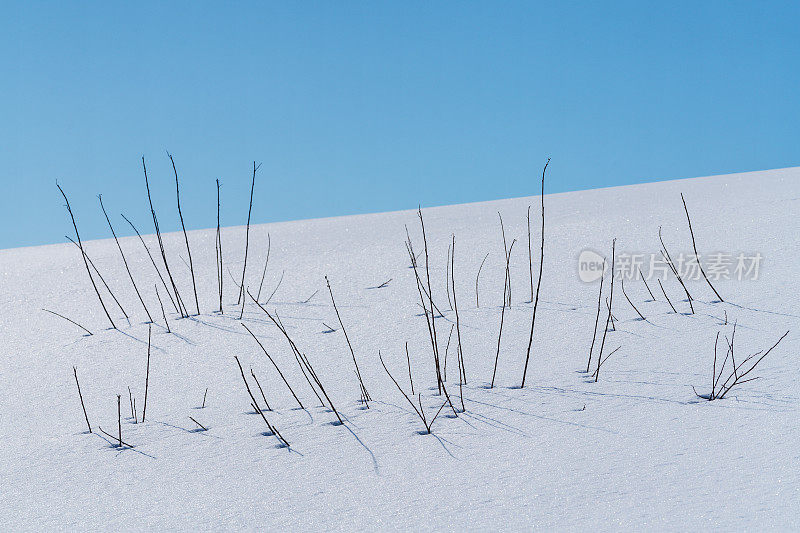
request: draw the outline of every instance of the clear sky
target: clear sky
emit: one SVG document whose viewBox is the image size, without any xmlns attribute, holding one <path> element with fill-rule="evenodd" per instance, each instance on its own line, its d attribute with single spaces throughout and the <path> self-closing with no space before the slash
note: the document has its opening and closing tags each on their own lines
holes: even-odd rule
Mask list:
<svg viewBox="0 0 800 533">
<path fill-rule="evenodd" d="M 800 165 L 800 2 L 407 2 L 16 2 L 0 5 L 0 248 L 61 242 L 72 229 L 55 184 L 57 178 L 71 199 L 83 239 L 110 237 L 95 195 L 101 193 L 118 232 L 129 235 L 120 211 L 151 233 L 140 159 L 146 156 L 163 231 L 179 229 L 167 149 L 174 155 L 182 180 L 182 207 L 188 228 L 215 227 L 215 178 L 222 179 L 223 225 L 244 225 L 253 159 L 263 163 L 257 179 L 253 221 L 262 222 L 391 210 L 537 194 L 542 164 L 550 156 L 548 192 Z"/>
</svg>

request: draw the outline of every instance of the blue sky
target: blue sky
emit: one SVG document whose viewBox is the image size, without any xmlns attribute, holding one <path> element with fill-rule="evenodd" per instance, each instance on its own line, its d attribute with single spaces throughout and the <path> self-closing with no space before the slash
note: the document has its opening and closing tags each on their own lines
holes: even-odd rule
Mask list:
<svg viewBox="0 0 800 533">
<path fill-rule="evenodd" d="M 179 229 L 171 171 L 165 150 L 174 154 L 182 180 L 182 207 L 188 229 L 215 226 L 215 178 L 222 179 L 223 225 L 245 224 L 252 160 L 263 163 L 257 180 L 253 221 L 263 222 L 411 208 L 536 194 L 542 164 L 550 156 L 548 193 L 667 179 L 800 165 L 800 2 L 500 2 L 322 2 L 4 3 L 0 9 L 0 174 L 4 190 L 0 215 L 0 248 L 62 242 L 72 228 L 55 185 L 56 178 L 71 198 L 83 239 L 110 237 L 96 197 L 100 192 L 119 232 L 128 235 L 120 211 L 151 233 L 140 160 L 145 155 L 163 230 Z"/>
</svg>

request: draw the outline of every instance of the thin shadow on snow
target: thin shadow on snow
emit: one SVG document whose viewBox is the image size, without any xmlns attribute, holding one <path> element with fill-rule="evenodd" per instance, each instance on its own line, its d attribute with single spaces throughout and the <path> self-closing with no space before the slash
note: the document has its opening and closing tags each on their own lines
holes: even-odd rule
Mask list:
<svg viewBox="0 0 800 533">
<path fill-rule="evenodd" d="M 156 457 L 154 456 L 131 447 L 124 446 L 121 448 L 119 448 L 118 444 L 111 440 L 107 437 L 99 433 L 93 433 L 92 434 L 100 438 L 109 444 L 108 449 L 113 450 L 117 452 L 117 456 L 125 451 L 129 451 L 134 452 L 152 459 L 156 459 Z"/>
<path fill-rule="evenodd" d="M 788 313 L 785 313 L 756 308 L 739 305 L 731 302 L 725 302 L 727 304 L 740 309 L 748 310 L 762 313 L 795 318 L 800 318 L 800 315 L 796 315 Z"/>
<path fill-rule="evenodd" d="M 239 331 L 232 328 L 228 328 L 202 320 L 196 317 L 188 317 L 191 321 L 211 328 L 216 329 L 230 333 L 239 333 Z"/>
<path fill-rule="evenodd" d="M 501 410 L 505 410 L 539 419 L 566 425 L 587 429 L 591 429 L 617 435 L 617 432 L 610 430 L 606 428 L 588 425 L 541 415 L 539 415 L 518 409 L 493 404 L 473 399 L 468 400 L 471 402 Z M 684 402 L 674 402 L 683 404 Z"/>
<path fill-rule="evenodd" d="M 173 331 L 169 331 L 171 332 L 165 332 L 169 335 L 170 334 L 175 336 L 175 337 L 191 346 L 196 346 L 196 343 L 195 343 L 190 339 Z"/>
<path fill-rule="evenodd" d="M 371 449 L 361 440 L 351 427 L 346 424 L 341 423 L 337 426 L 346 428 L 355 439 L 369 454 L 373 464 L 373 469 L 376 474 L 380 475 L 380 471 L 378 463 L 375 455 Z M 346 415 L 342 414 L 342 415 L 346 421 L 350 422 L 350 419 Z"/>
<path fill-rule="evenodd" d="M 345 425 L 344 426 L 353 436 L 356 440 L 369 454 L 373 464 L 373 469 L 376 474 L 380 475 L 380 471 L 378 463 L 376 457 L 372 451 L 357 435 L 349 426 Z"/>
<path fill-rule="evenodd" d="M 460 418 L 467 424 L 476 429 L 476 427 L 468 422 L 465 418 L 472 418 L 489 426 L 496 429 L 500 429 L 510 433 L 520 435 L 530 439 L 530 435 L 519 428 L 503 422 L 483 414 L 471 411 L 468 411 L 464 413 L 463 412 Z"/>
<path fill-rule="evenodd" d="M 138 338 L 132 335 L 121 330 L 117 329 L 116 331 L 121 334 L 147 347 L 148 342 Z M 167 353 L 164 349 L 150 343 L 151 348 L 163 353 Z"/>
<path fill-rule="evenodd" d="M 455 444 L 432 432 L 430 433 L 423 431 L 417 431 L 416 433 L 421 436 L 430 437 L 435 438 L 449 456 L 454 459 L 458 459 L 447 447 L 444 443 L 452 444 L 450 445 L 455 446 Z"/>
<path fill-rule="evenodd" d="M 157 420 L 153 421 L 157 423 L 171 428 L 176 429 L 192 434 L 201 433 L 205 436 L 214 438 L 222 440 L 222 437 L 216 435 L 208 434 L 207 435 L 208 431 L 201 428 L 191 428 L 191 429 L 178 426 L 165 422 Z"/>
</svg>

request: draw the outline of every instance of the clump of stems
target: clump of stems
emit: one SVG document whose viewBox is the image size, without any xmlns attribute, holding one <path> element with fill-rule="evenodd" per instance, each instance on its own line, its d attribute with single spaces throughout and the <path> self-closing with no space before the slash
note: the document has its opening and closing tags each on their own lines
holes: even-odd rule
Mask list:
<svg viewBox="0 0 800 533">
<path fill-rule="evenodd" d="M 382 358 L 380 351 L 379 352 L 379 358 L 385 371 L 397 388 L 412 407 L 424 425 L 426 434 L 431 434 L 431 429 L 435 421 L 438 417 L 442 410 L 448 402 L 446 399 L 439 408 L 432 419 L 428 420 L 421 402 L 421 394 L 418 394 L 419 409 L 405 392 L 390 372 Z"/>
<path fill-rule="evenodd" d="M 711 379 L 711 392 L 707 395 L 699 395 L 695 389 L 695 394 L 699 397 L 710 401 L 724 398 L 734 387 L 760 378 L 760 376 L 748 377 L 761 361 L 788 335 L 789 331 L 785 333 L 766 351 L 761 350 L 746 357 L 737 364 L 734 353 L 736 324 L 734 324 L 731 339 L 726 339 L 728 346 L 725 358 L 718 372 L 716 367 L 717 361 L 717 347 L 720 333 L 717 333 L 714 346 L 714 355 Z M 722 381 L 721 379 L 727 365 L 729 377 Z M 727 364 L 730 358 L 731 364 Z"/>
</svg>

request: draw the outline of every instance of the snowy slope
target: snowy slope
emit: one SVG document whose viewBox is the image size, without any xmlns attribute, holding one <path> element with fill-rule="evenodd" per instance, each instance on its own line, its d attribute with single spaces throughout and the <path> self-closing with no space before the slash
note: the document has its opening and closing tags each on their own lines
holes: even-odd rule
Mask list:
<svg viewBox="0 0 800 533">
<path fill-rule="evenodd" d="M 526 387 L 519 389 L 531 319 L 526 213 L 530 204 L 535 277 L 538 267 L 539 197 L 424 209 L 434 298 L 445 316 L 435 320 L 442 355 L 454 316 L 447 301 L 445 258 L 452 233 L 456 236 L 455 273 L 467 383 L 463 388 L 466 413 L 443 410 L 430 435 L 420 435 L 421 423 L 379 364 L 378 350 L 401 385 L 409 390 L 404 344 L 408 342 L 415 383 L 430 417 L 439 406 L 431 347 L 404 241 L 407 224 L 417 252 L 423 249 L 417 213 L 401 212 L 251 226 L 247 285 L 257 291 L 270 234 L 272 249 L 261 299 L 264 303 L 285 270 L 283 281 L 266 309 L 277 312 L 295 343 L 307 356 L 346 423 L 337 427 L 333 413 L 319 404 L 280 331 L 249 301 L 242 319 L 270 352 L 308 410 L 301 410 L 270 362 L 240 323 L 233 277 L 241 277 L 245 227 L 223 229 L 225 314 L 216 313 L 215 230 L 189 232 L 202 315 L 179 320 L 160 286 L 172 333 L 166 333 L 154 289 L 158 278 L 137 237 L 120 239 L 137 282 L 154 319 L 146 423 L 133 423 L 128 402 L 129 385 L 142 417 L 149 326 L 112 240 L 86 242 L 85 248 L 131 317 L 129 325 L 107 294 L 103 294 L 119 330 L 110 329 L 73 244 L 0 251 L 0 317 L 4 362 L 0 375 L 0 522 L 5 530 L 57 529 L 333 529 L 337 530 L 578 529 L 798 529 L 800 525 L 800 401 L 797 213 L 800 200 L 800 168 L 548 195 L 544 275 Z M 700 253 L 762 254 L 759 280 L 721 280 L 714 283 L 726 302 L 718 303 L 704 280 L 687 282 L 696 308 L 692 315 L 674 275 L 661 280 L 678 313 L 673 313 L 653 279 L 654 302 L 641 281 L 625 281 L 626 293 L 648 320 L 641 321 L 616 284 L 613 308 L 617 329 L 608 333 L 604 354 L 622 346 L 603 366 L 597 384 L 585 372 L 597 307 L 598 284 L 578 280 L 578 255 L 587 248 L 610 256 L 612 239 L 617 237 L 617 253 L 648 254 L 659 251 L 658 226 L 672 255 L 693 252 L 679 193 L 686 196 Z M 789 329 L 790 333 L 753 373 L 761 377 L 710 403 L 692 392 L 708 393 L 716 332 L 729 337 L 735 320 L 738 357 L 767 348 Z M 264 413 L 292 446 L 282 449 L 252 408 L 233 356 L 255 371 L 273 409 Z M 517 239 L 511 258 L 512 306 L 506 312 L 495 388 L 489 390 L 503 299 L 504 263 L 498 211 L 503 215 L 507 240 Z M 186 306 L 195 308 L 182 233 L 164 235 L 169 262 Z M 363 409 L 352 359 L 325 286 L 327 274 L 372 401 Z M 123 439 L 136 447 L 119 449 L 96 429 L 117 433 L 116 394 L 122 394 Z M 455 403 L 460 405 L 454 339 L 448 355 L 447 384 Z M 73 375 L 75 365 L 94 433 L 88 435 Z M 66 315 L 92 330 L 92 336 L 41 308 Z M 480 308 L 475 304 L 475 275 L 488 251 L 480 279 Z M 132 221 L 144 229 L 150 213 L 138 213 Z M 198 433 L 190 415 L 209 429 Z M 155 255 L 155 236 L 144 237 Z"/>
</svg>

